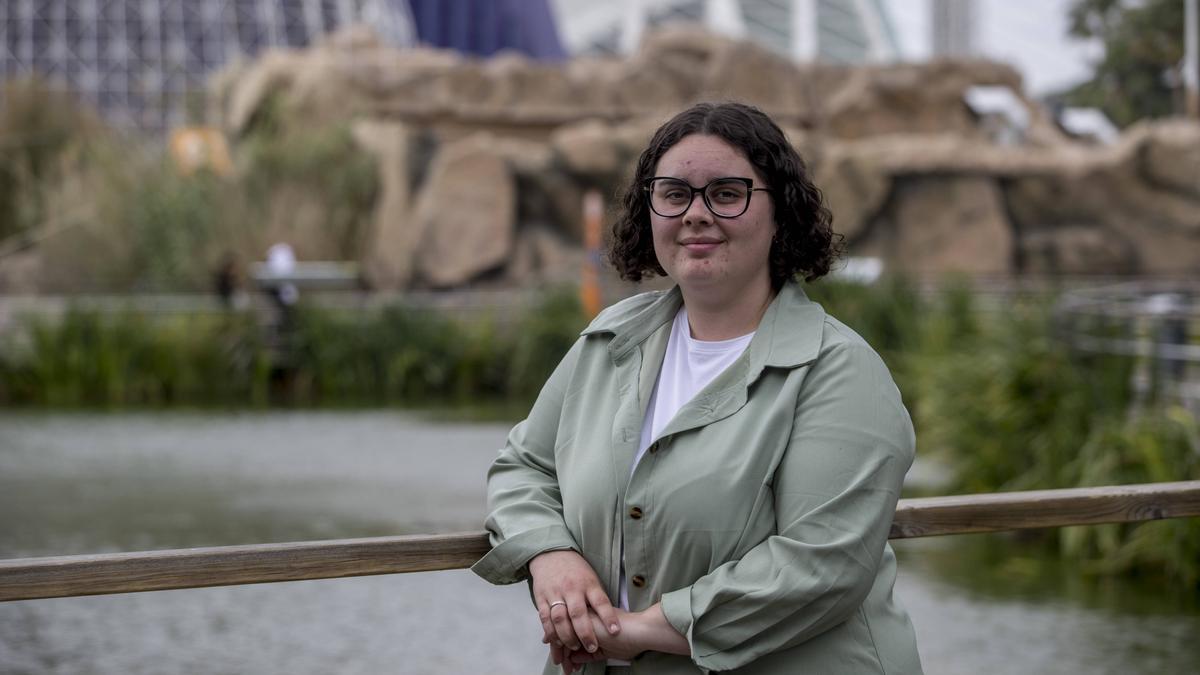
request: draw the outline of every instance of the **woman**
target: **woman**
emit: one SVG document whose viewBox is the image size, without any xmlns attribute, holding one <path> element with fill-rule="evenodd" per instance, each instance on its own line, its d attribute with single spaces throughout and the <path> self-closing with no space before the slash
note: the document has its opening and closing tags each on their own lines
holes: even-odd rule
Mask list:
<svg viewBox="0 0 1200 675">
<path fill-rule="evenodd" d="M 610 259 L 629 281 L 664 274 L 677 284 L 671 291 L 640 294 L 606 309 L 590 324 L 547 382 L 528 418 L 515 427 L 489 474 L 489 528 L 494 549 L 472 568 L 494 584 L 528 579 L 551 654 L 546 671 L 682 673 L 734 670 L 740 673 L 920 673 L 912 624 L 891 598 L 897 562 L 886 540 L 901 486 L 915 450 L 911 422 L 885 365 L 863 340 L 806 298 L 794 278 L 815 279 L 827 273 L 838 249 L 828 215 L 801 159 L 775 123 L 755 108 L 730 103 L 695 105 L 661 126 L 641 156 L 611 240 Z"/>
</svg>

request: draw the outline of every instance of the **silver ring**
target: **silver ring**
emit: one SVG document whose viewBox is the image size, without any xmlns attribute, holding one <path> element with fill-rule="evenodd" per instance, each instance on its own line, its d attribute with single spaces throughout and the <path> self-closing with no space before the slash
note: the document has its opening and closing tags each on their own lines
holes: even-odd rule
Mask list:
<svg viewBox="0 0 1200 675">
<path fill-rule="evenodd" d="M 559 605 L 563 605 L 564 607 L 568 604 L 564 601 L 560 600 L 561 601 L 556 601 L 550 604 L 549 606 L 548 611 L 552 611 L 554 607 L 558 606 Z"/>
</svg>

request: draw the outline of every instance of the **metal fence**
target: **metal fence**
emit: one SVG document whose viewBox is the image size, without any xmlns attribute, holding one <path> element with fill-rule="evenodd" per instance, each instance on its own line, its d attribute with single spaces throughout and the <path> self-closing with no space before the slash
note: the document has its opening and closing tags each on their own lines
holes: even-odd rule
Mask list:
<svg viewBox="0 0 1200 675">
<path fill-rule="evenodd" d="M 1200 282 L 1180 280 L 1168 281 L 1147 281 L 1143 280 L 1068 291 L 1062 294 L 1055 308 L 1056 328 L 1061 338 L 1074 350 L 1085 353 L 1120 355 L 1135 360 L 1131 382 L 1136 407 L 1152 401 L 1178 402 L 1194 414 L 1200 415 Z"/>
</svg>

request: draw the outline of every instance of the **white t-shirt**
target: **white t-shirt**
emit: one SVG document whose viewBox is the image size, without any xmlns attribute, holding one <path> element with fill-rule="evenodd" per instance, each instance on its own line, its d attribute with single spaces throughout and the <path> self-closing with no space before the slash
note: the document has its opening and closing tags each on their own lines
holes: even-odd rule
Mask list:
<svg viewBox="0 0 1200 675">
<path fill-rule="evenodd" d="M 638 452 L 630 468 L 630 475 L 649 447 L 680 409 L 742 355 L 754 336 L 754 332 L 733 339 L 720 341 L 700 341 L 691 336 L 686 309 L 681 307 L 673 322 L 664 358 L 655 387 L 648 405 L 640 439 Z M 619 587 L 620 605 L 624 610 L 629 608 L 626 580 L 622 563 Z"/>
</svg>

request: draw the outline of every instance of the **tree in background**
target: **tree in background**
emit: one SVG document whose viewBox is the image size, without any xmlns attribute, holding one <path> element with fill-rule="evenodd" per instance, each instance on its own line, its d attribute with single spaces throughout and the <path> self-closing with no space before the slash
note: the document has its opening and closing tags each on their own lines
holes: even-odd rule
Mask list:
<svg viewBox="0 0 1200 675">
<path fill-rule="evenodd" d="M 59 162 L 64 152 L 96 132 L 100 124 L 93 114 L 68 96 L 36 78 L 13 78 L 0 83 L 0 246 L 9 238 L 41 225 L 45 216 L 45 185 L 55 179 L 60 169 Z"/>
<path fill-rule="evenodd" d="M 1105 56 L 1095 67 L 1094 78 L 1064 93 L 1062 101 L 1070 105 L 1101 108 L 1116 124 L 1124 127 L 1144 117 L 1161 117 L 1180 113 L 1183 108 L 1182 74 L 1180 68 L 1184 53 L 1183 35 L 1184 5 L 1183 0 L 1075 0 L 1069 11 L 1070 35 L 1083 39 L 1099 39 L 1105 47 Z"/>
</svg>

